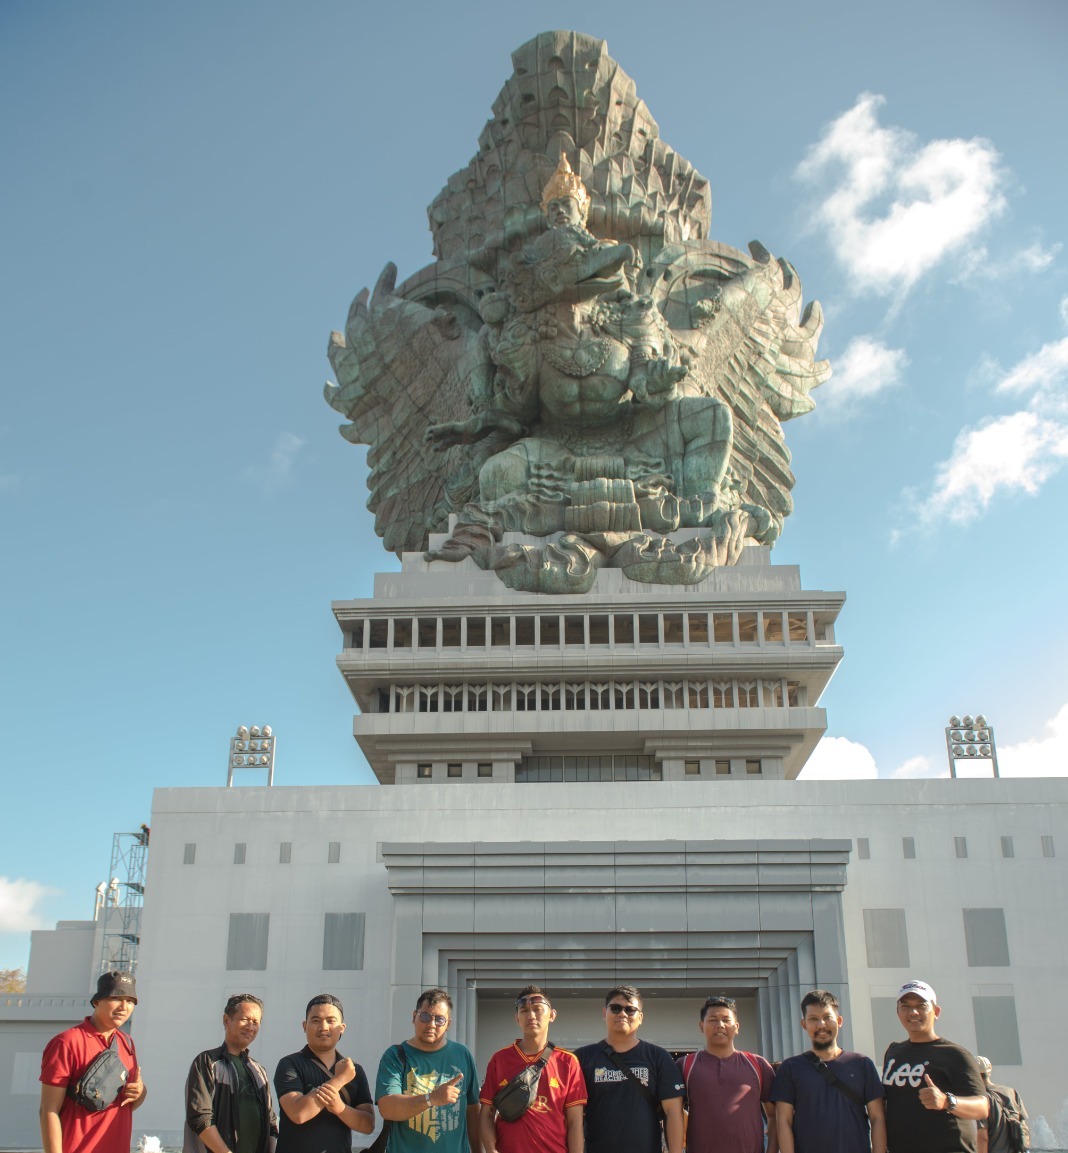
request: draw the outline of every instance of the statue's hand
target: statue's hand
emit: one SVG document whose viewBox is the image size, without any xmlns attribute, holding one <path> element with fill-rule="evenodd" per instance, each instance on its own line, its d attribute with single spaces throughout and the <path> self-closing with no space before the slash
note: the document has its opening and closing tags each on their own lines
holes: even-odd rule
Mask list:
<svg viewBox="0 0 1068 1153">
<path fill-rule="evenodd" d="M 526 434 L 525 426 L 511 418 L 498 413 L 488 412 L 480 412 L 461 422 L 449 422 L 428 426 L 424 434 L 425 442 L 438 451 L 443 451 L 455 445 L 476 443 L 493 432 L 502 432 L 516 439 Z"/>
<path fill-rule="evenodd" d="M 634 387 L 635 394 L 643 401 L 653 407 L 659 407 L 677 397 L 677 383 L 687 375 L 687 368 L 683 365 L 674 365 L 666 358 L 657 358 L 646 363 L 642 376 L 641 387 Z"/>
<path fill-rule="evenodd" d="M 437 451 L 444 451 L 458 444 L 467 444 L 472 443 L 472 421 L 477 419 L 473 417 L 466 421 L 460 422 L 449 422 L 428 426 L 424 433 L 424 442 Z"/>
</svg>

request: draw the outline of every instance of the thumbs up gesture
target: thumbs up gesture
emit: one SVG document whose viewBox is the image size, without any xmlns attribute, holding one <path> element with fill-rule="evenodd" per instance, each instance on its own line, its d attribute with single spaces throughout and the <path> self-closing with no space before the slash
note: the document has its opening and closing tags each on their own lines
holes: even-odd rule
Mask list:
<svg viewBox="0 0 1068 1153">
<path fill-rule="evenodd" d="M 454 1103 L 458 1100 L 461 1092 L 459 1084 L 463 1079 L 463 1073 L 459 1072 L 449 1081 L 439 1084 L 430 1094 L 431 1104 L 438 1106 L 442 1106 Z"/>
<path fill-rule="evenodd" d="M 119 1107 L 130 1105 L 139 1100 L 145 1090 L 141 1077 L 141 1070 L 139 1065 L 127 1081 L 120 1093 L 119 1098 Z"/>
<path fill-rule="evenodd" d="M 925 1085 L 919 1089 L 919 1097 L 924 1108 L 934 1111 L 944 1111 L 946 1100 L 946 1094 L 937 1087 L 928 1074 L 924 1074 Z"/>
</svg>

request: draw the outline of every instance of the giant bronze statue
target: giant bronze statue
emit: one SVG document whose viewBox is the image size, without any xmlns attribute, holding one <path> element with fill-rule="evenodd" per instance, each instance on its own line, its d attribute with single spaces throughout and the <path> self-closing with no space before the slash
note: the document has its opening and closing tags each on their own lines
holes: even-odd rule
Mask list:
<svg viewBox="0 0 1068 1153">
<path fill-rule="evenodd" d="M 338 383 L 326 385 L 326 400 L 351 421 L 340 430 L 348 440 L 369 445 L 371 507 L 387 547 L 399 553 L 428 548 L 430 533 L 441 535 L 428 560 L 472 560 L 514 588 L 551 593 L 584 592 L 602 566 L 616 567 L 637 581 L 676 584 L 699 581 L 716 566 L 736 563 L 746 543 L 773 544 L 791 508 L 792 474 L 780 422 L 813 409 L 810 390 L 829 376 L 828 362 L 814 359 L 823 317 L 816 302 L 801 311 L 801 284 L 791 265 L 752 242 L 749 255 L 709 239 L 710 196 L 706 180 L 659 138 L 657 126 L 602 41 L 564 31 L 537 36 L 513 55 L 514 73 L 497 99 L 473 161 L 450 179 L 429 210 L 436 261 L 398 286 L 393 264 L 353 301 L 344 334 L 332 333 L 329 355 Z"/>
</svg>

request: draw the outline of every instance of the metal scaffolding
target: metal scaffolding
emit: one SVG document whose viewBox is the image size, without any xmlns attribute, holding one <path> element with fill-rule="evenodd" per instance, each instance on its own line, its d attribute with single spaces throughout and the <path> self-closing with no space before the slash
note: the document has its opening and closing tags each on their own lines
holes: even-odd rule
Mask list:
<svg viewBox="0 0 1068 1153">
<path fill-rule="evenodd" d="M 144 887 L 149 835 L 149 827 L 143 824 L 138 832 L 114 833 L 108 882 L 98 889 L 98 906 L 102 927 L 99 972 L 119 970 L 135 973 L 139 953 L 141 916 L 144 897 Z"/>
</svg>

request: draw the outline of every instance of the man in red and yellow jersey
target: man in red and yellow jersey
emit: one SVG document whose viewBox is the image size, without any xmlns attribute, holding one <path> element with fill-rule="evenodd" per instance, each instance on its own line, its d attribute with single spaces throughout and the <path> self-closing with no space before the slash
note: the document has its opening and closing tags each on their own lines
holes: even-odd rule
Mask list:
<svg viewBox="0 0 1068 1153">
<path fill-rule="evenodd" d="M 510 1046 L 497 1052 L 491 1057 L 480 1095 L 480 1134 L 485 1153 L 584 1153 L 583 1114 L 587 1097 L 584 1078 L 577 1058 L 569 1051 L 552 1048 L 542 1069 L 535 1097 L 530 1106 L 517 1120 L 509 1122 L 497 1113 L 493 1103 L 495 1095 L 523 1070 L 539 1060 L 547 1047 L 549 1027 L 557 1016 L 544 991 L 538 985 L 529 985 L 520 992 L 516 1001 L 516 1019 L 522 1035 Z"/>
</svg>

